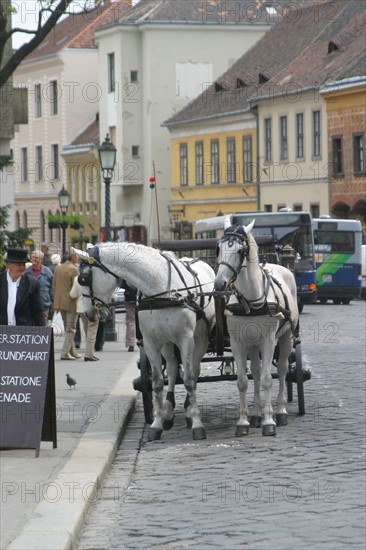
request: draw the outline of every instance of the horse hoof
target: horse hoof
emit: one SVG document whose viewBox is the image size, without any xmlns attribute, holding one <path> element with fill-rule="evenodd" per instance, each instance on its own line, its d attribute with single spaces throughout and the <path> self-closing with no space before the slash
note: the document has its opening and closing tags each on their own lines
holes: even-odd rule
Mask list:
<svg viewBox="0 0 366 550">
<path fill-rule="evenodd" d="M 250 426 L 254 428 L 259 428 L 261 427 L 262 417 L 260 416 L 252 416 L 249 418 L 250 424 Z"/>
<path fill-rule="evenodd" d="M 201 427 L 199 428 L 194 428 L 192 434 L 193 432 L 193 440 L 199 440 L 206 439 L 206 433 L 205 428 Z"/>
<path fill-rule="evenodd" d="M 249 433 L 249 425 L 237 425 L 236 428 L 235 436 L 238 437 L 247 436 Z"/>
<path fill-rule="evenodd" d="M 155 428 L 150 428 L 148 432 L 148 441 L 153 441 L 160 440 L 162 432 L 162 430 Z"/>
<path fill-rule="evenodd" d="M 276 414 L 276 425 L 279 426 L 286 426 L 288 423 L 288 415 L 285 413 L 279 413 L 281 414 Z"/>
<path fill-rule="evenodd" d="M 267 425 L 263 425 L 262 430 L 262 435 L 265 436 L 275 436 L 276 434 L 276 426 L 274 425 L 269 424 Z"/>
<path fill-rule="evenodd" d="M 188 417 L 186 417 L 186 426 L 188 429 L 192 429 L 193 422 L 192 424 L 192 418 Z"/>
<path fill-rule="evenodd" d="M 171 429 L 174 425 L 174 417 L 172 417 L 172 418 L 168 420 L 164 420 L 163 425 L 163 430 L 167 431 Z"/>
</svg>

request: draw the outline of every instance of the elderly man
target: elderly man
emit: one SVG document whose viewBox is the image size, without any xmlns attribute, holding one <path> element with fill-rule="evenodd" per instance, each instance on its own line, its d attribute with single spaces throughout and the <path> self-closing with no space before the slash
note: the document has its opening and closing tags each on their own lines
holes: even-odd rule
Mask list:
<svg viewBox="0 0 366 550">
<path fill-rule="evenodd" d="M 41 289 L 41 296 L 46 324 L 48 323 L 48 320 L 52 318 L 53 298 L 53 287 L 52 289 L 53 274 L 51 270 L 43 264 L 44 255 L 41 250 L 36 250 L 31 253 L 31 259 L 32 265 L 26 268 L 26 272 L 37 279 L 39 281 Z"/>
<path fill-rule="evenodd" d="M 44 326 L 46 325 L 40 291 L 40 284 L 36 279 L 25 273 L 27 258 L 27 250 L 8 248 L 5 260 L 6 266 L 6 270 L 0 274 L 0 325 Z"/>
<path fill-rule="evenodd" d="M 56 267 L 53 278 L 54 310 L 60 311 L 63 321 L 65 332 L 65 337 L 61 355 L 61 360 L 74 360 L 82 357 L 77 353 L 75 345 L 75 336 L 77 316 L 78 316 L 76 309 L 77 299 L 71 298 L 70 293 L 75 277 L 80 273 L 75 264 L 78 262 L 78 255 L 68 253 L 64 255 L 61 264 Z"/>
</svg>

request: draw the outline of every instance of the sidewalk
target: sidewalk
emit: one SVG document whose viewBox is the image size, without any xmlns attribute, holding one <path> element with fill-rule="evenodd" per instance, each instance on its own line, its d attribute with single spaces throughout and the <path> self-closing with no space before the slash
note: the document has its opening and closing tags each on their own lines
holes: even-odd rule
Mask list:
<svg viewBox="0 0 366 550">
<path fill-rule="evenodd" d="M 123 315 L 118 315 L 116 325 L 119 342 L 106 342 L 103 351 L 95 353 L 101 359 L 97 362 L 84 362 L 84 346 L 82 341 L 80 352 L 83 358 L 73 361 L 60 361 L 60 354 L 63 338 L 55 333 L 55 362 L 57 425 L 57 448 L 53 450 L 51 442 L 41 442 L 40 457 L 35 459 L 35 450 L 18 450 L 0 451 L 1 493 L 0 515 L 1 523 L 1 549 L 22 550 L 57 550 L 72 548 L 91 503 L 99 498 L 103 479 L 108 470 L 135 404 L 140 394 L 132 389 L 132 380 L 140 374 L 137 367 L 138 351 L 129 354 L 123 345 L 124 329 Z M 76 389 L 70 389 L 66 383 L 66 372 L 77 380 Z"/>
</svg>

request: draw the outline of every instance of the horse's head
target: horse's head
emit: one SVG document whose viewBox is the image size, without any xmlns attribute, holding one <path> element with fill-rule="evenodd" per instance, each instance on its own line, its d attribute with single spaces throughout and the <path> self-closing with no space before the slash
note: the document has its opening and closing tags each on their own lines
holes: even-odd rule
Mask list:
<svg viewBox="0 0 366 550">
<path fill-rule="evenodd" d="M 214 284 L 215 290 L 225 290 L 230 281 L 235 280 L 241 269 L 245 264 L 249 254 L 249 247 L 248 238 L 254 225 L 254 219 L 253 222 L 247 226 L 242 226 L 238 225 L 232 226 L 230 225 L 226 227 L 224 234 L 219 241 L 217 247 L 217 257 L 218 269 Z"/>
<path fill-rule="evenodd" d="M 80 257 L 80 273 L 78 278 L 79 284 L 84 287 L 85 292 L 83 292 L 84 308 L 85 313 L 89 320 L 94 320 L 96 312 L 98 312 L 100 320 L 106 319 L 109 312 L 109 305 L 113 292 L 118 285 L 119 278 L 104 265 L 100 257 L 100 251 L 97 245 L 86 252 L 75 249 L 72 250 Z"/>
</svg>

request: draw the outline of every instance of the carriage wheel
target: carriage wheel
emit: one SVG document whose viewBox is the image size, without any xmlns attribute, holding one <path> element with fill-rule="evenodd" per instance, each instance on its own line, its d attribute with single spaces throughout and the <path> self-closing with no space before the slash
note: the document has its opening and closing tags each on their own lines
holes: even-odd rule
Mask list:
<svg viewBox="0 0 366 550">
<path fill-rule="evenodd" d="M 219 296 L 215 296 L 214 300 L 215 304 L 216 329 L 216 355 L 221 356 L 224 354 L 224 323 L 223 314 L 224 298 Z"/>
<path fill-rule="evenodd" d="M 295 366 L 296 378 L 297 389 L 298 403 L 299 415 L 304 415 L 305 413 L 304 387 L 303 372 L 302 363 L 301 346 L 300 342 L 296 344 L 295 351 L 296 362 Z"/>
<path fill-rule="evenodd" d="M 143 347 L 140 347 L 140 363 L 141 385 L 141 390 L 142 394 L 144 411 L 145 419 L 146 423 L 151 424 L 153 421 L 153 407 L 152 394 L 151 371 L 151 366 L 149 360 Z"/>
</svg>

